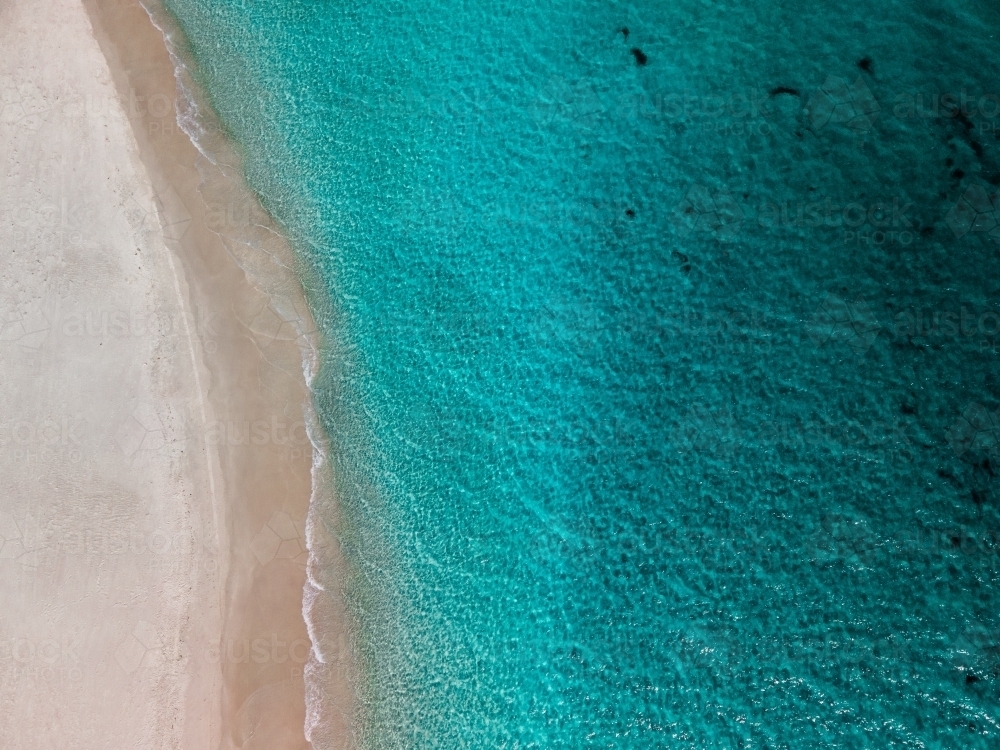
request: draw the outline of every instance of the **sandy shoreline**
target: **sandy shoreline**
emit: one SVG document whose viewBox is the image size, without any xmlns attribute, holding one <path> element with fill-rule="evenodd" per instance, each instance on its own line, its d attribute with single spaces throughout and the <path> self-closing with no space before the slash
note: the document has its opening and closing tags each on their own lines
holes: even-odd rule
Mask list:
<svg viewBox="0 0 1000 750">
<path fill-rule="evenodd" d="M 261 267 L 273 284 L 265 294 L 238 266 L 239 240 L 270 233 L 256 204 L 232 176 L 211 172 L 177 122 L 174 68 L 161 36 L 141 6 L 131 0 L 20 0 L 0 7 L 0 134 L 8 167 L 0 214 L 4 302 L 0 365 L 10 394 L 0 416 L 5 471 L 0 489 L 0 598 L 11 604 L 0 624 L 0 664 L 9 678 L 0 684 L 0 704 L 11 719 L 11 748 L 56 742 L 65 747 L 100 746 L 210 748 L 306 748 L 303 670 L 311 647 L 302 612 L 312 454 L 302 409 L 309 396 L 302 370 L 302 355 L 315 345 L 315 336 L 286 245 L 289 268 Z M 350 696 L 345 669 L 326 672 L 329 691 L 344 708 L 336 743 L 349 746 Z"/>
</svg>

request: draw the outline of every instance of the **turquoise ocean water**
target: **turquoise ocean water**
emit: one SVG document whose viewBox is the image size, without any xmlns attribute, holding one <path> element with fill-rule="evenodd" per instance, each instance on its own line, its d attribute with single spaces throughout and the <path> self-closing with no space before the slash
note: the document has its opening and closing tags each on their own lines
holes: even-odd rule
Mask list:
<svg viewBox="0 0 1000 750">
<path fill-rule="evenodd" d="M 379 0 L 361 5 L 319 0 L 166 0 L 188 37 L 201 82 L 244 157 L 248 179 L 323 283 L 311 289 L 329 345 L 313 389 L 330 440 L 351 611 L 358 630 L 362 741 L 367 748 L 990 748 L 1000 739 L 1000 453 L 1000 244 L 1000 196 L 1000 89 L 994 63 L 1000 15 L 990 4 L 917 2 L 793 4 L 692 0 L 666 2 Z M 314 745 L 324 748 L 322 700 L 314 706 Z"/>
</svg>

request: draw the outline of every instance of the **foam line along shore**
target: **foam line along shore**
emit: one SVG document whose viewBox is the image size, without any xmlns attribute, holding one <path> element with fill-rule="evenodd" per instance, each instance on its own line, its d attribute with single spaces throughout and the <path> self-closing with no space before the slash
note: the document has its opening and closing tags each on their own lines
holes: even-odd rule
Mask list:
<svg viewBox="0 0 1000 750">
<path fill-rule="evenodd" d="M 224 133 L 197 82 L 182 32 L 160 5 L 149 1 L 143 3 L 95 2 L 89 5 L 92 15 L 105 31 L 110 58 L 117 54 L 133 106 L 145 155 L 184 198 L 182 212 L 192 203 L 202 211 L 200 233 L 186 232 L 180 246 L 201 264 L 191 271 L 203 280 L 230 274 L 229 288 L 209 286 L 204 290 L 212 305 L 225 305 L 228 297 L 243 335 L 243 351 L 233 354 L 236 362 L 245 362 L 246 383 L 258 402 L 246 409 L 235 394 L 221 386 L 215 394 L 227 402 L 229 418 L 216 421 L 237 429 L 214 437 L 232 450 L 232 480 L 238 487 L 230 495 L 230 544 L 234 557 L 225 594 L 223 646 L 236 645 L 222 660 L 226 690 L 222 712 L 237 747 L 252 734 L 254 741 L 304 742 L 303 727 L 312 724 L 305 715 L 307 697 L 321 691 L 336 717 L 325 722 L 329 746 L 349 747 L 353 720 L 350 641 L 335 581 L 305 571 L 342 568 L 336 543 L 323 526 L 308 518 L 313 495 L 328 491 L 322 432 L 315 424 L 309 394 L 319 340 L 300 280 L 309 276 L 243 179 L 239 154 Z M 244 647 L 273 632 L 286 633 L 285 643 L 309 643 L 290 667 L 275 653 L 261 665 Z M 171 117 L 156 125 L 148 121 L 164 95 L 177 106 Z M 287 436 L 274 429 L 275 415 L 289 426 Z M 310 547 L 323 564 L 307 566 Z M 306 616 L 324 624 L 306 629 Z M 137 30 L 141 29 L 145 41 L 137 43 Z"/>
</svg>

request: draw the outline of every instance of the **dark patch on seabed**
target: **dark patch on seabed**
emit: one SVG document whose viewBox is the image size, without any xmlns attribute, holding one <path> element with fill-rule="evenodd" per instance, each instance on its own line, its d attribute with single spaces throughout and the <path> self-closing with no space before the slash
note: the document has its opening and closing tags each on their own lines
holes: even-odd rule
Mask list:
<svg viewBox="0 0 1000 750">
<path fill-rule="evenodd" d="M 1000 378 L 1000 171 L 996 163 L 995 18 L 969 5 L 891 1 L 876 13 L 859 4 L 748 4 L 729 1 L 523 3 L 378 0 L 349 9 L 318 3 L 168 0 L 187 30 L 219 114 L 245 151 L 248 177 L 322 279 L 327 347 L 313 388 L 329 438 L 339 505 L 318 497 L 317 515 L 341 534 L 350 575 L 344 595 L 357 621 L 364 741 L 369 747 L 996 748 L 1000 676 Z"/>
</svg>

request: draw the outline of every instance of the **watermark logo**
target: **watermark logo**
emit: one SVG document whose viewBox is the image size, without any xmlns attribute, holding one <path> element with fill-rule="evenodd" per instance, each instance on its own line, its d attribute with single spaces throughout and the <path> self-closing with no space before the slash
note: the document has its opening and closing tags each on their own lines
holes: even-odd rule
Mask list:
<svg viewBox="0 0 1000 750">
<path fill-rule="evenodd" d="M 702 92 L 685 89 L 681 91 L 644 90 L 636 92 L 605 85 L 599 88 L 589 79 L 572 80 L 559 76 L 554 76 L 539 88 L 526 109 L 534 123 L 541 127 L 549 127 L 557 123 L 579 130 L 590 130 L 615 122 L 650 123 L 684 123 L 699 131 L 727 135 L 765 135 L 770 133 L 771 99 L 767 91 L 756 88 Z M 637 49 L 632 54 L 642 54 Z"/>
<path fill-rule="evenodd" d="M 145 621 L 139 621 L 128 636 L 115 651 L 115 658 L 120 667 L 126 674 L 131 675 L 142 666 L 148 667 L 153 666 L 163 658 L 161 641 L 154 625 Z"/>
<path fill-rule="evenodd" d="M 741 229 L 745 216 L 743 210 L 731 195 L 725 192 L 713 192 L 702 185 L 694 185 L 688 190 L 683 199 L 673 212 L 673 219 L 682 236 L 687 236 L 695 232 L 707 232 L 722 240 L 732 240 Z"/>
<path fill-rule="evenodd" d="M 893 317 L 892 335 L 901 339 L 935 339 L 941 341 L 951 339 L 962 343 L 976 341 L 979 352 L 997 352 L 998 338 L 1000 334 L 1000 311 L 988 309 L 981 311 L 975 308 L 962 305 L 957 308 L 943 309 L 926 309 L 918 308 L 904 309 Z"/>
<path fill-rule="evenodd" d="M 729 410 L 700 404 L 692 404 L 673 431 L 670 442 L 675 449 L 682 453 L 710 454 L 718 456 L 730 456 L 739 451 L 743 443 L 743 431 Z"/>
<path fill-rule="evenodd" d="M 815 551 L 820 558 L 864 561 L 879 544 L 879 540 L 865 520 L 851 517 L 837 512 L 823 515 L 815 540 Z"/>
<path fill-rule="evenodd" d="M 857 133 L 863 133 L 870 130 L 882 109 L 860 75 L 853 84 L 849 85 L 842 79 L 831 75 L 826 80 L 822 87 L 813 94 L 807 105 L 810 121 L 814 130 L 820 130 L 830 124 L 843 124 Z"/>
<path fill-rule="evenodd" d="M 950 428 L 947 435 L 948 440 L 956 456 L 961 456 L 971 450 L 1000 454 L 1000 408 L 992 413 L 985 407 L 977 403 L 973 403 L 964 411 L 962 415 Z"/>
<path fill-rule="evenodd" d="M 21 307 L 10 308 L 0 313 L 0 342 L 6 342 L 15 343 L 29 351 L 37 351 L 44 343 L 52 326 L 49 319 L 37 304 L 32 303 Z"/>
<path fill-rule="evenodd" d="M 881 327 L 867 303 L 860 298 L 853 302 L 847 302 L 835 295 L 829 293 L 814 315 L 810 336 L 817 346 L 822 346 L 829 342 L 846 342 L 857 354 L 864 354 L 872 345 L 881 331 Z"/>
<path fill-rule="evenodd" d="M 0 79 L 0 125 L 14 126 L 29 132 L 36 132 L 42 125 L 51 108 L 47 105 L 44 91 L 31 82 L 16 83 L 12 77 L 3 75 Z"/>
<path fill-rule="evenodd" d="M 32 248 L 36 254 L 40 251 L 50 253 L 45 262 L 50 273 L 55 262 L 68 249 L 91 244 L 88 231 L 97 225 L 100 214 L 100 206 L 96 203 L 88 201 L 81 202 L 64 197 L 55 196 L 41 202 L 22 200 L 0 204 L 0 227 L 14 244 Z"/>
<path fill-rule="evenodd" d="M 287 421 L 282 417 L 272 415 L 271 420 L 239 421 L 210 421 L 206 426 L 203 438 L 206 445 L 235 447 L 240 446 L 274 446 L 281 450 L 290 461 L 311 455 L 311 445 L 305 421 Z"/>
<path fill-rule="evenodd" d="M 129 94 L 128 109 L 130 115 L 141 117 L 164 118 L 171 117 L 174 112 L 174 99 L 165 93 L 158 92 L 147 96 L 138 94 L 134 89 L 130 89 Z"/>
<path fill-rule="evenodd" d="M 973 684 L 979 681 L 977 674 L 992 673 L 995 677 L 1000 670 L 1000 646 L 995 630 L 982 623 L 974 622 L 953 640 L 952 659 L 956 667 L 966 672 L 965 684 Z"/>
<path fill-rule="evenodd" d="M 982 94 L 964 89 L 958 92 L 942 92 L 910 91 L 899 94 L 893 101 L 892 115 L 900 119 L 916 118 L 929 119 L 950 119 L 961 125 L 967 136 L 973 133 L 983 136 L 989 133 L 997 134 L 996 118 L 1000 113 L 1000 96 L 990 93 Z M 970 140 L 969 145 L 978 156 L 982 156 L 982 145 Z"/>
<path fill-rule="evenodd" d="M 55 415 L 38 419 L 24 419 L 0 423 L 0 448 L 14 461 L 32 464 L 50 464 L 54 462 L 79 462 L 82 458 L 81 445 L 81 435 L 76 431 L 85 427 L 80 419 L 65 415 Z"/>
<path fill-rule="evenodd" d="M 123 421 L 116 432 L 114 441 L 126 457 L 130 457 L 140 450 L 159 450 L 166 444 L 163 425 L 154 406 L 141 401 Z"/>
<path fill-rule="evenodd" d="M 217 553 L 210 538 L 203 538 L 191 530 L 178 530 L 163 528 L 149 529 L 119 522 L 108 522 L 92 528 L 71 530 L 57 534 L 48 528 L 36 530 L 31 541 L 35 549 L 45 549 L 75 557 L 88 556 L 111 557 L 127 556 L 146 559 L 152 567 L 168 567 L 180 559 L 202 554 L 213 555 Z M 209 570 L 213 569 L 215 562 L 208 562 Z"/>
<path fill-rule="evenodd" d="M 210 664 L 227 663 L 236 664 L 241 663 L 248 664 L 252 662 L 259 665 L 268 664 L 281 664 L 298 665 L 292 668 L 292 675 L 301 675 L 301 666 L 307 662 L 312 646 L 307 639 L 296 639 L 289 642 L 279 639 L 276 634 L 271 634 L 270 638 L 260 638 L 236 640 L 230 639 L 223 644 L 210 647 L 205 654 L 206 659 Z"/>
<path fill-rule="evenodd" d="M 774 450 L 812 452 L 820 449 L 827 455 L 841 461 L 854 461 L 902 464 L 911 463 L 915 460 L 913 446 L 907 431 L 907 423 L 898 419 L 886 421 L 866 417 L 862 418 L 839 418 L 832 420 L 820 417 L 800 418 L 779 418 L 762 422 L 755 437 L 757 444 L 765 448 Z"/>
<path fill-rule="evenodd" d="M 888 200 L 868 202 L 851 201 L 843 204 L 827 196 L 811 201 L 785 201 L 781 203 L 767 202 L 761 204 L 758 213 L 758 223 L 763 227 L 802 227 L 815 228 L 828 227 L 842 230 L 845 244 L 852 242 L 877 245 L 894 244 L 909 245 L 914 241 L 917 229 L 914 225 L 914 219 L 908 215 L 913 206 L 911 201 L 894 197 L 890 204 Z"/>
<path fill-rule="evenodd" d="M 141 229 L 154 231 L 162 226 L 163 238 L 168 241 L 180 241 L 190 226 L 193 219 L 179 195 L 171 184 L 155 185 L 153 205 L 140 202 L 133 197 L 126 203 L 123 213 L 128 223 L 137 231 Z"/>
<path fill-rule="evenodd" d="M 995 192 L 992 196 L 988 194 L 985 188 L 979 185 L 973 185 L 968 188 L 963 196 L 949 212 L 946 217 L 946 222 L 958 239 L 970 232 L 986 233 L 993 240 L 1000 241 L 1000 191 Z"/>
<path fill-rule="evenodd" d="M 537 320 L 539 333 L 549 344 L 568 347 L 580 355 L 589 355 L 600 350 L 603 338 L 613 336 L 615 332 L 599 308 L 587 300 L 572 301 L 564 299 L 556 299 L 544 305 Z"/>
<path fill-rule="evenodd" d="M 8 560 L 18 558 L 25 553 L 21 532 L 17 524 L 13 518 L 6 513 L 0 511 L 0 560 Z"/>
<path fill-rule="evenodd" d="M 71 338 L 127 339 L 132 338 L 164 339 L 169 336 L 184 337 L 189 336 L 208 353 L 217 352 L 217 333 L 213 326 L 214 316 L 210 314 L 201 315 L 192 321 L 186 320 L 183 309 L 143 309 L 87 308 L 81 309 L 60 310 L 60 314 L 53 317 L 54 326 L 60 335 Z"/>
<path fill-rule="evenodd" d="M 605 113 L 605 108 L 592 83 L 584 80 L 572 83 L 560 76 L 553 76 L 541 90 L 529 108 L 529 113 L 537 125 L 547 127 L 558 121 L 569 122 L 573 127 L 585 129 L 593 127 L 598 119 Z"/>
<path fill-rule="evenodd" d="M 63 635 L 60 639 L 48 638 L 37 640 L 26 638 L 17 638 L 9 640 L 9 655 L 13 662 L 11 671 L 5 670 L 5 677 L 20 680 L 36 681 L 50 684 L 54 682 L 77 682 L 83 678 L 81 667 L 81 649 L 83 645 L 83 637 L 78 633 Z M 0 652 L 0 658 L 7 655 Z"/>
<path fill-rule="evenodd" d="M 288 372 L 294 367 L 300 367 L 301 358 L 300 347 L 311 345 L 309 339 L 316 330 L 308 310 L 303 304 L 289 300 L 275 300 L 268 294 L 252 286 L 239 305 L 234 311 L 238 319 L 247 329 L 257 347 L 269 361 Z"/>
<path fill-rule="evenodd" d="M 305 565 L 307 554 L 300 524 L 295 523 L 286 512 L 275 512 L 269 521 L 258 533 L 251 542 L 251 549 L 260 564 L 264 566 L 276 559 L 290 559 L 297 563 Z"/>
</svg>

